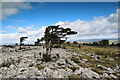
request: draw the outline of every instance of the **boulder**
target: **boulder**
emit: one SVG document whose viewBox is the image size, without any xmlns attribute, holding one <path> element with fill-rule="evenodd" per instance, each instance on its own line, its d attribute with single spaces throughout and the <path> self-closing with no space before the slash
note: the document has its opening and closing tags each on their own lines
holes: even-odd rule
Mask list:
<svg viewBox="0 0 120 80">
<path fill-rule="evenodd" d="M 61 74 L 61 78 L 68 78 L 68 73 L 63 69 L 58 69 L 57 71 L 60 76 Z"/>
<path fill-rule="evenodd" d="M 107 73 L 103 73 L 103 78 L 111 78 Z"/>
<path fill-rule="evenodd" d="M 58 64 L 64 64 L 62 65 L 66 64 L 65 60 L 64 59 L 60 59 L 55 62 Z"/>
<path fill-rule="evenodd" d="M 0 58 L 0 69 L 4 63 L 3 58 Z"/>
<path fill-rule="evenodd" d="M 88 59 L 81 59 L 85 62 L 88 62 Z"/>
<path fill-rule="evenodd" d="M 79 67 L 75 62 L 70 60 L 71 59 L 66 59 L 68 60 L 66 61 L 74 67 Z"/>
<path fill-rule="evenodd" d="M 79 67 L 79 69 L 75 70 L 74 74 L 79 75 L 81 75 L 83 70 L 85 69 L 83 68 Z"/>
<path fill-rule="evenodd" d="M 116 79 L 118 78 L 114 75 L 112 74 L 111 74 L 110 73 L 110 77 Z"/>
<path fill-rule="evenodd" d="M 7 76 L 12 78 L 17 75 L 15 70 L 10 70 L 12 71 L 8 71 L 7 74 L 8 75 L 10 76 Z"/>
<path fill-rule="evenodd" d="M 100 78 L 99 74 L 95 72 L 93 72 L 93 71 L 86 68 L 82 70 L 82 78 Z"/>
</svg>

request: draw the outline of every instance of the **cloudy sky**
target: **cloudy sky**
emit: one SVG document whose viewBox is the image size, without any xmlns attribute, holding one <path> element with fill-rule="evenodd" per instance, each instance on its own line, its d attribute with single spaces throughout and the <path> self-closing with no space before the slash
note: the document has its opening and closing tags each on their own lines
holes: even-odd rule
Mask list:
<svg viewBox="0 0 120 80">
<path fill-rule="evenodd" d="M 3 2 L 2 5 L 2 16 L 0 16 L 0 18 L 2 21 L 2 30 L 0 31 L 0 35 L 2 35 L 2 41 L 0 41 L 0 44 L 14 44 L 19 42 L 19 38 L 22 36 L 28 36 L 28 38 L 25 43 L 34 43 L 36 40 L 37 39 L 42 37 L 44 33 L 46 27 L 50 25 L 59 25 L 62 27 L 66 28 L 68 27 L 78 32 L 78 34 L 77 35 L 69 36 L 68 40 L 73 41 L 73 40 L 88 39 L 108 38 L 117 38 L 118 36 L 118 3 L 116 2 L 84 2 L 86 3 L 80 2 L 36 2 Z"/>
</svg>

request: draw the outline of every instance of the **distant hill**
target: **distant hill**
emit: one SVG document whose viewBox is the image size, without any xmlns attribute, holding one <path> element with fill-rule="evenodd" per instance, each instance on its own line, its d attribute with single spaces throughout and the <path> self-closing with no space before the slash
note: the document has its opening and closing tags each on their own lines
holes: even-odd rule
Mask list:
<svg viewBox="0 0 120 80">
<path fill-rule="evenodd" d="M 101 39 L 82 39 L 76 41 L 85 42 L 97 42 L 103 40 L 103 38 L 99 38 Z M 117 43 L 118 42 L 118 38 L 105 38 L 111 42 Z M 119 39 L 120 41 L 120 38 Z"/>
</svg>

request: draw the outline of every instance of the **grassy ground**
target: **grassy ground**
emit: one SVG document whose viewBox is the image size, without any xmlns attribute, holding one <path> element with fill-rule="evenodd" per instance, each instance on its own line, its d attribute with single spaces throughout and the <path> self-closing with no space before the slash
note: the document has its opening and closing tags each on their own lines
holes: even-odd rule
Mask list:
<svg viewBox="0 0 120 80">
<path fill-rule="evenodd" d="M 88 46 L 82 45 L 79 49 L 78 44 L 65 44 L 64 47 L 66 47 L 66 50 L 69 51 L 75 52 L 82 55 L 81 59 L 84 58 L 84 59 L 88 59 L 88 62 L 84 63 L 79 63 L 78 65 L 82 66 L 80 67 L 89 68 L 93 68 L 90 70 L 92 70 L 100 74 L 102 74 L 101 70 L 102 72 L 102 70 L 97 67 L 97 65 L 101 65 L 107 67 L 108 68 L 109 67 L 113 69 L 115 68 L 116 64 L 119 65 L 120 65 L 119 60 L 120 62 L 120 58 L 115 55 L 119 54 L 118 49 L 118 47 L 100 47 Z M 89 53 L 93 53 L 92 54 L 100 56 L 100 59 L 98 60 L 94 60 L 94 57 L 92 57 L 87 55 L 85 55 Z M 109 59 L 115 59 L 113 61 Z M 84 52 L 85 54 L 81 54 Z"/>
</svg>

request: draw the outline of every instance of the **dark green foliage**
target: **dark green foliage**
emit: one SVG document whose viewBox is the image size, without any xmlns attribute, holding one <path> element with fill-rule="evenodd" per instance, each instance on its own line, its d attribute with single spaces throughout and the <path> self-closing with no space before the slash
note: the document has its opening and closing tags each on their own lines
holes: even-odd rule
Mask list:
<svg viewBox="0 0 120 80">
<path fill-rule="evenodd" d="M 67 43 L 66 41 L 66 44 L 70 44 L 69 40 Z"/>
<path fill-rule="evenodd" d="M 15 43 L 16 46 L 18 46 L 18 43 Z"/>
<path fill-rule="evenodd" d="M 111 46 L 115 46 L 115 44 L 113 43 L 111 44 L 109 45 Z"/>
<path fill-rule="evenodd" d="M 83 43 L 83 45 L 90 45 L 87 43 Z"/>
<path fill-rule="evenodd" d="M 66 41 L 67 37 L 64 36 L 68 35 L 77 34 L 77 32 L 73 31 L 72 32 L 70 28 L 63 29 L 65 28 L 59 27 L 59 25 L 57 26 L 49 26 L 46 28 L 44 37 L 41 38 L 40 41 L 45 41 L 46 51 L 47 55 L 49 51 L 50 50 L 52 50 L 53 45 L 56 44 L 60 44 L 60 45 L 64 43 Z M 51 48 L 52 49 L 50 49 L 50 48 Z M 50 52 L 51 52 L 52 51 L 50 51 Z"/>
<path fill-rule="evenodd" d="M 78 42 L 76 41 L 74 41 L 73 44 L 78 44 Z"/>
<path fill-rule="evenodd" d="M 82 46 L 79 44 L 78 47 L 79 48 Z"/>
<path fill-rule="evenodd" d="M 117 43 L 116 46 L 120 46 L 120 43 Z"/>
<path fill-rule="evenodd" d="M 51 61 L 51 56 L 47 54 L 43 54 L 43 59 L 42 60 L 46 62 Z"/>
<path fill-rule="evenodd" d="M 91 45 L 95 46 L 99 46 L 98 42 L 93 42 L 93 44 Z"/>
<path fill-rule="evenodd" d="M 79 62 L 78 58 L 73 57 L 72 60 L 73 61 L 76 63 L 80 63 L 80 60 Z"/>
<path fill-rule="evenodd" d="M 108 46 L 109 44 L 109 40 L 104 39 L 101 41 L 99 41 L 99 46 L 104 47 Z"/>
<path fill-rule="evenodd" d="M 21 36 L 20 41 L 19 49 L 21 49 L 21 46 L 25 44 L 21 42 L 25 41 L 24 40 L 28 38 L 29 37 L 22 37 Z"/>
</svg>

